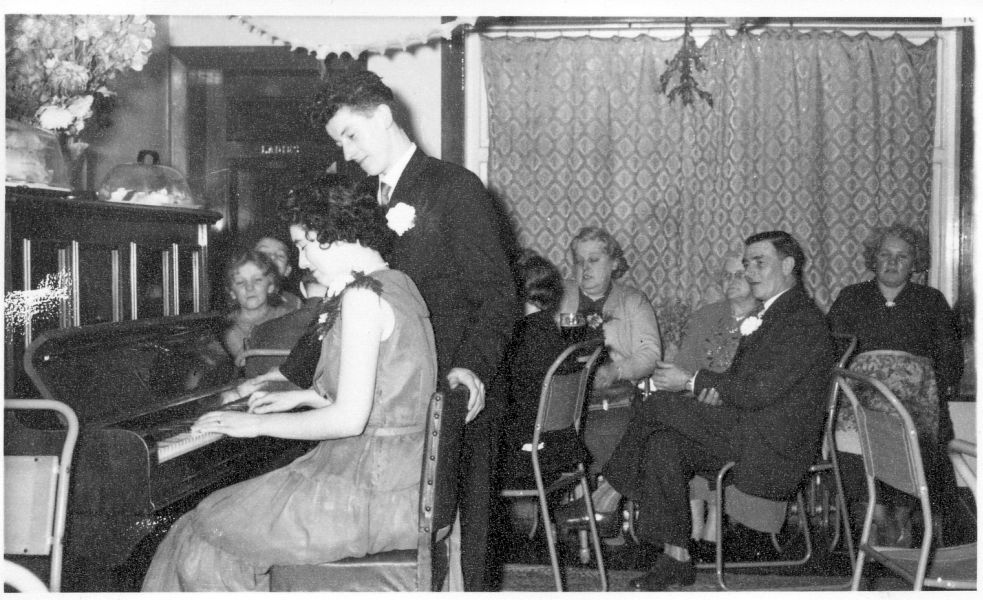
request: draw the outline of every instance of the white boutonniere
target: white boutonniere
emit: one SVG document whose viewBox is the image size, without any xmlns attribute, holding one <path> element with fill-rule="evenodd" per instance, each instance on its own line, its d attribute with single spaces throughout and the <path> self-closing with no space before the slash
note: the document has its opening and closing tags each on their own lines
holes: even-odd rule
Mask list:
<svg viewBox="0 0 983 600">
<path fill-rule="evenodd" d="M 387 224 L 397 235 L 401 236 L 415 225 L 415 218 L 416 212 L 415 208 L 403 202 L 399 202 L 390 208 L 386 214 Z"/>
<path fill-rule="evenodd" d="M 762 323 L 762 319 L 757 316 L 749 316 L 742 321 L 739 328 L 742 336 L 750 335 L 760 327 Z"/>
</svg>

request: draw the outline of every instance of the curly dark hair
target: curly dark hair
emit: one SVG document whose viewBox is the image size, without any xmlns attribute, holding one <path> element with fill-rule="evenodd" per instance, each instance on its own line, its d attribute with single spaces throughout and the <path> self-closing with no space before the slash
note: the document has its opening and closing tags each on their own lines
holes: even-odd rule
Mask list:
<svg viewBox="0 0 983 600">
<path fill-rule="evenodd" d="M 278 306 L 284 301 L 280 293 L 281 289 L 281 277 L 277 266 L 264 254 L 252 249 L 239 252 L 229 260 L 226 270 L 225 283 L 226 291 L 232 292 L 236 273 L 244 265 L 251 263 L 255 264 L 265 276 L 269 277 L 273 285 L 274 290 L 267 295 L 267 303 L 271 306 Z"/>
<path fill-rule="evenodd" d="M 306 113 L 311 123 L 322 130 L 340 108 L 346 107 L 359 112 L 369 112 L 381 105 L 387 105 L 394 114 L 398 112 L 392 90 L 384 84 L 379 76 L 371 71 L 359 70 L 351 70 L 331 74 L 327 80 L 322 84 L 306 106 Z"/>
<path fill-rule="evenodd" d="M 378 203 L 374 195 L 366 189 L 360 190 L 345 176 L 331 174 L 322 176 L 312 181 L 289 190 L 278 206 L 279 216 L 289 225 L 298 225 L 307 231 L 316 233 L 316 241 L 325 246 L 336 241 L 355 242 L 377 251 L 386 259 L 391 249 L 395 235 L 388 225 L 384 210 Z"/>
<path fill-rule="evenodd" d="M 576 244 L 587 241 L 600 241 L 604 244 L 606 252 L 610 258 L 617 263 L 611 274 L 611 279 L 617 279 L 627 272 L 628 268 L 628 264 L 621 246 L 618 242 L 612 235 L 602 228 L 594 226 L 584 227 L 575 235 L 570 244 L 569 249 L 573 256 Z"/>
<path fill-rule="evenodd" d="M 897 223 L 888 226 L 875 228 L 863 243 L 863 255 L 866 268 L 872 272 L 876 272 L 877 264 L 877 255 L 886 237 L 896 237 L 909 244 L 913 253 L 913 272 L 919 272 L 926 271 L 930 265 L 930 251 L 925 236 L 919 231 L 912 227 Z"/>
<path fill-rule="evenodd" d="M 564 293 L 563 279 L 557 268 L 547 259 L 531 251 L 526 251 L 517 262 L 517 266 L 522 284 L 521 293 L 523 301 L 533 304 L 543 311 L 552 314 L 557 311 Z"/>
</svg>

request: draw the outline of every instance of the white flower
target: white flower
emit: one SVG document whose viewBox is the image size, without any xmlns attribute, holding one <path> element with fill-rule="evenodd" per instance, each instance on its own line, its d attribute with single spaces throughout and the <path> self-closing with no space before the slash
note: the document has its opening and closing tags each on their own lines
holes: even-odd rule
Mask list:
<svg viewBox="0 0 983 600">
<path fill-rule="evenodd" d="M 742 321 L 740 325 L 740 331 L 741 335 L 745 336 L 749 335 L 758 329 L 762 323 L 762 319 L 757 316 L 749 316 Z"/>
<path fill-rule="evenodd" d="M 415 208 L 403 202 L 399 202 L 388 210 L 386 217 L 389 228 L 393 230 L 397 235 L 401 236 L 415 225 Z"/>
<path fill-rule="evenodd" d="M 94 97 L 90 94 L 78 97 L 68 105 L 67 110 L 77 119 L 85 119 L 92 115 L 91 110 Z"/>
<path fill-rule="evenodd" d="M 75 119 L 72 113 L 68 110 L 60 106 L 51 105 L 42 106 L 38 111 L 37 116 L 38 121 L 42 128 L 49 130 L 57 130 L 66 129 L 71 126 Z"/>
<path fill-rule="evenodd" d="M 350 272 L 348 273 L 337 277 L 333 280 L 330 283 L 327 287 L 326 297 L 331 298 L 336 296 L 342 292 L 348 285 L 354 281 L 354 275 Z"/>
</svg>

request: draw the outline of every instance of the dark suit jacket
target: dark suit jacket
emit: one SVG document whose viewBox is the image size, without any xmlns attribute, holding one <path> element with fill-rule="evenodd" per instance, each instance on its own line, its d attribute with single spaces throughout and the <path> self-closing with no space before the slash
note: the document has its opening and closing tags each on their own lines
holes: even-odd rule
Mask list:
<svg viewBox="0 0 983 600">
<path fill-rule="evenodd" d="M 488 387 L 496 370 L 519 309 L 514 283 L 499 227 L 500 219 L 490 196 L 477 176 L 460 166 L 430 157 L 417 149 L 391 193 L 389 206 L 404 202 L 416 209 L 415 225 L 398 238 L 388 260 L 391 267 L 405 272 L 416 284 L 430 311 L 435 336 L 439 370 L 442 378 L 452 366 L 471 369 Z M 378 186 L 378 178 L 370 177 L 363 183 L 374 191 Z"/>
<path fill-rule="evenodd" d="M 742 456 L 734 472 L 739 488 L 752 495 L 781 498 L 793 490 L 816 456 L 824 421 L 824 413 L 835 354 L 824 316 L 801 286 L 796 286 L 780 296 L 765 313 L 762 324 L 755 332 L 742 338 L 730 368 L 721 373 L 700 369 L 695 381 L 695 393 L 707 388 L 717 388 L 724 406 L 733 408 L 737 415 L 737 423 L 731 435 Z"/>
</svg>

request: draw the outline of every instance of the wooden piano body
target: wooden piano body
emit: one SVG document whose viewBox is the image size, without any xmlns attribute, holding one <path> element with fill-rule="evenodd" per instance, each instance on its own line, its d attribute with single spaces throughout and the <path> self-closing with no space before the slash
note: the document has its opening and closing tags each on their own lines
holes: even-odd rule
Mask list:
<svg viewBox="0 0 983 600">
<path fill-rule="evenodd" d="M 64 591 L 133 591 L 137 588 L 155 547 L 173 521 L 213 490 L 286 464 L 311 447 L 310 443 L 265 438 L 235 439 L 214 435 L 190 439 L 186 429 L 201 413 L 225 407 L 222 401 L 234 396 L 235 370 L 220 341 L 225 322 L 221 313 L 201 313 L 190 315 L 131 321 L 49 331 L 35 340 L 25 354 L 25 369 L 43 397 L 63 401 L 74 409 L 80 421 L 80 434 L 71 478 L 63 586 Z M 58 442 L 60 424 L 5 415 L 5 455 L 35 454 Z"/>
</svg>

